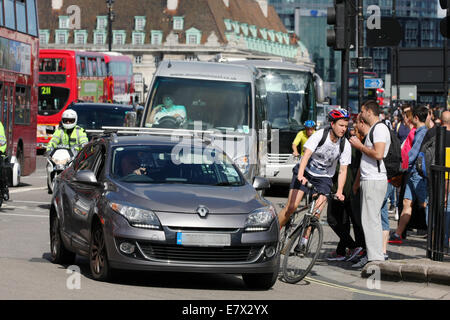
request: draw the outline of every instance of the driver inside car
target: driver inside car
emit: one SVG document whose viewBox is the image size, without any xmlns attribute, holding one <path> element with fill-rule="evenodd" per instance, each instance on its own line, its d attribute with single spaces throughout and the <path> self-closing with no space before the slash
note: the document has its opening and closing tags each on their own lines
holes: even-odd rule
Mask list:
<svg viewBox="0 0 450 320">
<path fill-rule="evenodd" d="M 154 126 L 160 124 L 160 120 L 166 117 L 172 118 L 176 119 L 177 123 L 182 124 L 186 119 L 187 115 L 185 106 L 179 105 L 174 105 L 174 99 L 166 94 L 163 98 L 163 103 L 155 107 L 152 112 L 150 116 L 150 123 L 153 123 Z"/>
<path fill-rule="evenodd" d="M 125 177 L 131 174 L 139 175 L 143 175 L 146 174 L 146 168 L 141 166 L 140 162 L 139 157 L 136 153 L 130 153 L 130 152 L 123 155 L 120 162 L 122 177 Z"/>
</svg>

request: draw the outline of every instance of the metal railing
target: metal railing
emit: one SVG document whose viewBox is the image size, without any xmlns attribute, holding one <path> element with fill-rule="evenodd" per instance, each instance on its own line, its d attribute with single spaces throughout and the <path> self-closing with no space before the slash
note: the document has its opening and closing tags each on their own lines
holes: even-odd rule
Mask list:
<svg viewBox="0 0 450 320">
<path fill-rule="evenodd" d="M 446 166 L 446 127 L 437 128 L 435 147 L 436 153 L 435 160 L 435 164 L 431 166 L 431 180 L 428 187 L 429 197 L 428 231 L 427 250 L 427 257 L 435 261 L 443 261 L 445 255 L 449 255 L 450 253 L 448 248 L 449 244 L 448 235 L 450 227 L 450 205 L 448 204 L 449 186 L 450 182 L 449 178 L 450 172 L 450 168 Z"/>
</svg>

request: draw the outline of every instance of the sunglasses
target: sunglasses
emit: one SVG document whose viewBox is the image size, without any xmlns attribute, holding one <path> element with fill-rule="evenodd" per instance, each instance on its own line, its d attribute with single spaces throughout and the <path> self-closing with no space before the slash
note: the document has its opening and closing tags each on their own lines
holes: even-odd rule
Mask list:
<svg viewBox="0 0 450 320">
<path fill-rule="evenodd" d="M 75 119 L 69 119 L 65 118 L 67 119 L 62 119 L 62 122 L 65 123 L 74 123 L 75 121 Z"/>
</svg>

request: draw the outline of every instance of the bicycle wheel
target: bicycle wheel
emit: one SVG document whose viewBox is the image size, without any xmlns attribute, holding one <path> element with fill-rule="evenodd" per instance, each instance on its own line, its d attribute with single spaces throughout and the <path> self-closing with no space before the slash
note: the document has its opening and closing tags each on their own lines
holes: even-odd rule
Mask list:
<svg viewBox="0 0 450 320">
<path fill-rule="evenodd" d="M 308 226 L 311 226 L 311 231 L 308 242 L 305 249 L 300 252 L 296 252 L 296 247 L 301 238 L 301 236 L 305 227 L 303 226 L 297 230 L 288 243 L 282 266 L 283 277 L 287 283 L 296 283 L 302 280 L 310 271 L 314 265 L 320 253 L 323 240 L 323 230 L 321 224 L 317 219 L 313 218 Z"/>
</svg>

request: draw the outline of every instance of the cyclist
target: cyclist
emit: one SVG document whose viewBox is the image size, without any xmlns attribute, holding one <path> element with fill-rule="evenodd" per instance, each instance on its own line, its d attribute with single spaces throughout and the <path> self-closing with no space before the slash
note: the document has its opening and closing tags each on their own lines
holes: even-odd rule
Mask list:
<svg viewBox="0 0 450 320">
<path fill-rule="evenodd" d="M 347 111 L 343 109 L 336 109 L 329 112 L 328 119 L 331 127 L 319 130 L 312 135 L 305 144 L 305 151 L 299 164 L 294 167 L 292 180 L 287 204 L 280 212 L 278 216 L 281 228 L 286 224 L 289 218 L 299 205 L 305 193 L 310 191 L 305 185 L 309 181 L 320 194 L 315 209 L 316 216 L 320 217 L 320 213 L 325 205 L 327 200 L 326 195 L 330 193 L 333 184 L 332 179 L 335 173 L 337 162 L 339 160 L 340 166 L 336 196 L 337 199 L 344 201 L 343 189 L 346 181 L 347 172 L 347 168 L 351 161 L 351 145 L 344 136 L 347 130 L 349 121 L 349 115 Z M 300 240 L 295 250 L 301 252 L 308 242 L 307 236 Z"/>
<path fill-rule="evenodd" d="M 48 154 L 54 149 L 58 147 L 65 147 L 69 149 L 74 147 L 76 151 L 80 151 L 83 146 L 88 142 L 88 138 L 84 129 L 77 125 L 77 112 L 71 109 L 68 109 L 63 112 L 62 117 L 62 129 L 61 127 L 56 130 L 53 135 L 47 146 L 46 152 Z"/>
<path fill-rule="evenodd" d="M 6 154 L 7 142 L 4 127 L 1 121 L 0 122 L 0 175 L 1 173 L 0 182 L 0 190 L 4 200 L 6 201 L 9 200 L 9 190 L 8 190 L 6 178 L 2 169 L 4 160 L 5 152 Z"/>
<path fill-rule="evenodd" d="M 315 132 L 315 122 L 312 120 L 306 120 L 304 124 L 305 129 L 299 132 L 298 133 L 292 144 L 293 156 L 297 157 L 304 154 L 304 146 L 309 137 Z M 301 150 L 299 155 L 298 149 L 299 143 Z"/>
</svg>

